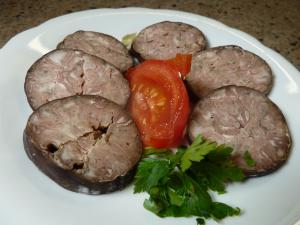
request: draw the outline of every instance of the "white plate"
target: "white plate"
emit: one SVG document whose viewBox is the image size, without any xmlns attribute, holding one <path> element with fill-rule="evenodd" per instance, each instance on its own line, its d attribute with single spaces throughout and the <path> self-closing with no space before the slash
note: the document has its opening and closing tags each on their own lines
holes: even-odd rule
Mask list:
<svg viewBox="0 0 300 225">
<path fill-rule="evenodd" d="M 30 65 L 43 54 L 54 48 L 66 35 L 78 30 L 92 30 L 107 33 L 120 39 L 126 34 L 139 31 L 146 26 L 156 22 L 166 20 L 186 22 L 200 28 L 204 33 L 208 40 L 210 47 L 229 44 L 236 44 L 259 55 L 267 61 L 271 67 L 275 77 L 275 82 L 270 97 L 282 110 L 287 119 L 292 134 L 293 142 L 292 154 L 287 164 L 281 169 L 271 175 L 250 180 L 243 184 L 228 185 L 228 194 L 217 196 L 217 199 L 239 207 L 244 211 L 243 216 L 230 218 L 221 223 L 225 225 L 293 225 L 300 217 L 300 153 L 299 149 L 300 133 L 300 114 L 299 99 L 300 73 L 285 59 L 250 36 L 240 31 L 228 27 L 218 22 L 208 18 L 183 12 L 163 10 L 155 10 L 136 8 L 126 8 L 122 9 L 101 9 L 79 12 L 49 20 L 39 26 L 21 33 L 10 40 L 0 51 L 0 66 L 1 70 L 0 81 L 0 179 L 0 225 L 80 225 L 84 224 L 93 225 L 118 225 L 122 224 L 135 225 L 196 225 L 195 218 L 178 218 L 162 219 L 147 211 L 142 207 L 145 194 L 132 195 L 132 186 L 122 191 L 100 196 L 91 196 L 70 192 L 60 187 L 39 171 L 27 157 L 23 149 L 22 133 L 31 110 L 28 105 L 23 88 L 25 74 Z M 206 224 L 217 224 L 213 220 Z"/>
</svg>

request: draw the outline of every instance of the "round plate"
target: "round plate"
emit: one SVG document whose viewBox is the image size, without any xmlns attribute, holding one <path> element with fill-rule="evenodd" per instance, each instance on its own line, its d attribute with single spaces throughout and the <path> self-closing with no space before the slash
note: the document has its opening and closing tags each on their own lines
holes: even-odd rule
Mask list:
<svg viewBox="0 0 300 225">
<path fill-rule="evenodd" d="M 23 87 L 26 72 L 33 62 L 52 49 L 67 35 L 78 30 L 90 30 L 107 33 L 114 36 L 120 40 L 126 34 L 137 32 L 149 25 L 164 20 L 185 22 L 201 29 L 207 38 L 210 47 L 231 44 L 238 45 L 262 57 L 270 65 L 275 77 L 274 87 L 269 97 L 280 107 L 288 122 L 291 131 L 293 142 L 292 152 L 288 161 L 280 170 L 268 176 L 253 179 L 241 184 L 228 185 L 228 194 L 215 196 L 219 200 L 241 208 L 243 212 L 242 216 L 225 219 L 223 225 L 293 225 L 300 217 L 300 153 L 299 149 L 300 133 L 300 113 L 299 98 L 300 74 L 288 61 L 250 36 L 240 31 L 230 28 L 219 22 L 208 18 L 183 12 L 164 10 L 154 10 L 138 8 L 125 8 L 123 9 L 102 9 L 92 10 L 75 13 L 49 20 L 39 26 L 21 33 L 12 38 L 0 51 L 0 66 L 1 70 L 0 83 L 0 178 L 1 184 L 0 191 L 1 207 L 0 224 L 7 225 L 52 225 L 56 224 L 71 225 L 80 225 L 84 224 L 95 225 L 118 225 L 122 224 L 139 225 L 196 225 L 195 218 L 172 218 L 162 219 L 147 211 L 143 207 L 143 201 L 147 195 L 143 194 L 134 195 L 132 185 L 122 191 L 100 196 L 91 196 L 70 192 L 60 187 L 39 171 L 27 157 L 23 149 L 22 134 L 31 110 L 27 102 Z M 210 220 L 207 224 L 218 224 Z"/>
</svg>

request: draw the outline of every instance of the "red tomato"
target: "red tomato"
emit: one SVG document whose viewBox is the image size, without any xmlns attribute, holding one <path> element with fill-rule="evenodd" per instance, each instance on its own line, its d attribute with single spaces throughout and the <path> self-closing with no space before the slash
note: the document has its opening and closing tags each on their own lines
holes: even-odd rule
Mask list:
<svg viewBox="0 0 300 225">
<path fill-rule="evenodd" d="M 127 72 L 127 78 L 130 84 L 131 92 L 131 96 L 129 102 L 129 109 L 134 120 L 137 125 L 142 137 L 143 143 L 145 147 L 151 147 L 160 148 L 173 147 L 180 143 L 189 113 L 189 100 L 187 92 L 183 82 L 178 75 L 178 71 L 168 63 L 166 61 L 154 60 L 148 60 L 132 69 Z"/>
<path fill-rule="evenodd" d="M 167 60 L 168 64 L 169 63 L 175 68 L 179 71 L 183 79 L 185 79 L 190 70 L 192 58 L 192 55 L 190 54 L 177 54 L 175 58 Z"/>
</svg>

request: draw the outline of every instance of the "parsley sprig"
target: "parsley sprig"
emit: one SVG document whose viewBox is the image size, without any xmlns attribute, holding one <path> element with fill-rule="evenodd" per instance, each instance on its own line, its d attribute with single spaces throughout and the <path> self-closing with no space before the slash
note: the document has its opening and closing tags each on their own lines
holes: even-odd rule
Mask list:
<svg viewBox="0 0 300 225">
<path fill-rule="evenodd" d="M 209 193 L 209 189 L 220 194 L 226 192 L 226 182 L 232 182 L 243 181 L 245 177 L 241 169 L 234 164 L 231 159 L 232 148 L 205 140 L 199 135 L 190 146 L 178 148 L 175 154 L 169 149 L 160 150 L 156 149 L 147 149 L 144 157 L 139 164 L 134 183 L 134 193 L 146 192 L 151 196 L 144 201 L 144 207 L 150 211 L 161 217 L 184 217 L 197 216 L 197 225 L 205 225 L 205 219 L 213 218 L 211 219 L 220 220 L 228 216 L 240 215 L 240 209 L 228 205 L 220 202 L 213 201 Z"/>
</svg>

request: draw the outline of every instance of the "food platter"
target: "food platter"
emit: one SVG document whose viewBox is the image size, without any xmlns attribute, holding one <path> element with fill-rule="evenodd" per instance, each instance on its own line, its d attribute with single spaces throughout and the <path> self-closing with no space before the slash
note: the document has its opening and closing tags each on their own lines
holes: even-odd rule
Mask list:
<svg viewBox="0 0 300 225">
<path fill-rule="evenodd" d="M 184 22 L 195 26 L 201 29 L 207 38 L 210 47 L 231 44 L 238 45 L 262 57 L 270 66 L 275 77 L 273 89 L 269 96 L 281 109 L 287 120 L 292 136 L 293 143 L 292 152 L 288 161 L 280 170 L 268 176 L 252 179 L 240 184 L 228 185 L 228 194 L 215 196 L 219 200 L 241 208 L 243 212 L 241 216 L 226 219 L 221 223 L 228 225 L 294 225 L 300 218 L 300 186 L 299 163 L 300 153 L 298 149 L 300 137 L 299 127 L 300 123 L 300 108 L 298 104 L 300 95 L 300 73 L 287 60 L 252 37 L 240 31 L 231 28 L 217 21 L 197 15 L 176 11 L 135 8 L 125 8 L 123 9 L 101 9 L 78 12 L 52 19 L 36 27 L 21 33 L 12 38 L 0 51 L 0 63 L 1 69 L 0 84 L 0 101 L 1 105 L 0 116 L 0 169 L 1 191 L 0 224 L 7 225 L 19 225 L 58 224 L 71 225 L 88 224 L 92 225 L 100 224 L 115 225 L 120 224 L 143 225 L 157 224 L 158 225 L 195 224 L 194 218 L 174 218 L 162 219 L 145 210 L 142 205 L 146 195 L 142 194 L 134 195 L 132 185 L 121 191 L 99 196 L 91 196 L 70 192 L 60 187 L 39 171 L 27 157 L 23 149 L 22 134 L 31 110 L 27 102 L 23 87 L 26 72 L 33 62 L 42 55 L 55 48 L 57 44 L 67 35 L 78 30 L 90 30 L 107 33 L 116 37 L 120 40 L 124 35 L 136 32 L 153 23 L 166 20 Z M 213 221 L 208 221 L 209 225 L 218 224 Z"/>
</svg>

